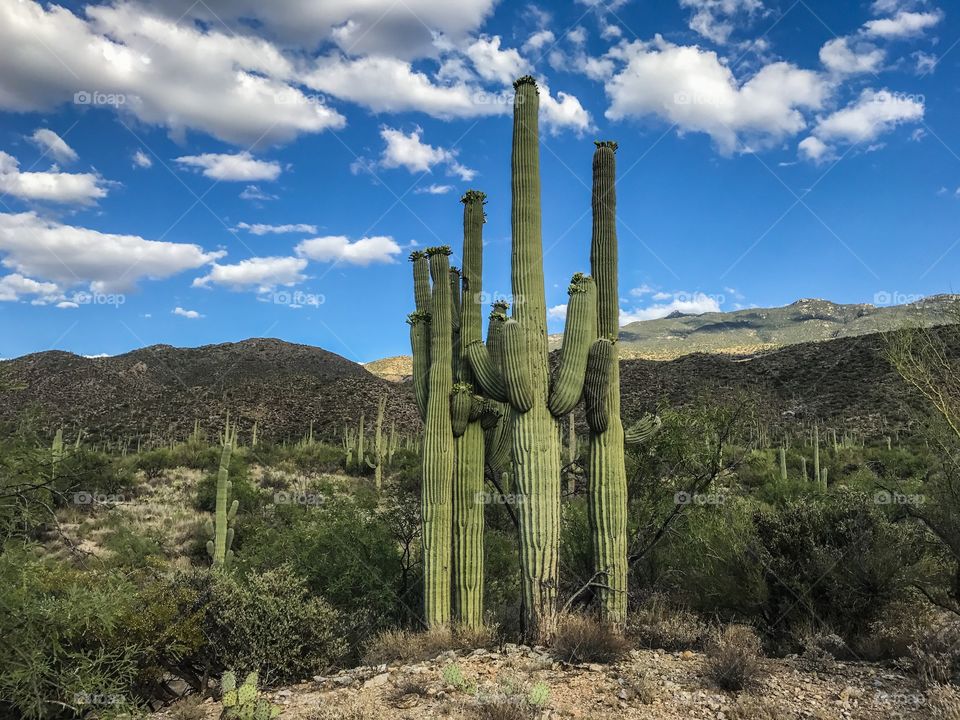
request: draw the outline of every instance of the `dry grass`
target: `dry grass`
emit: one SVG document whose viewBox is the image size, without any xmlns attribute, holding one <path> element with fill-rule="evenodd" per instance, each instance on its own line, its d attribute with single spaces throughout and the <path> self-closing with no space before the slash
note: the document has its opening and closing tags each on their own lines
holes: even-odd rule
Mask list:
<svg viewBox="0 0 960 720">
<path fill-rule="evenodd" d="M 475 629 L 459 628 L 452 630 L 445 628 L 434 629 L 423 632 L 417 632 L 401 629 L 393 629 L 382 632 L 371 641 L 364 652 L 363 661 L 369 665 L 417 662 L 433 658 L 447 650 L 468 650 L 492 646 L 496 641 L 496 633 L 493 628 L 486 627 Z"/>
<path fill-rule="evenodd" d="M 936 685 L 929 690 L 927 698 L 932 720 L 960 720 L 960 693 L 955 687 L 948 685 Z"/>
<path fill-rule="evenodd" d="M 776 702 L 765 697 L 745 695 L 740 695 L 726 714 L 727 720 L 780 720 L 786 716 L 783 710 L 778 706 Z"/>
<path fill-rule="evenodd" d="M 640 647 L 673 651 L 701 648 L 708 634 L 708 627 L 697 615 L 682 608 L 678 608 L 668 603 L 662 596 L 654 595 L 648 599 L 631 620 L 628 632 Z"/>
<path fill-rule="evenodd" d="M 739 691 L 756 684 L 763 669 L 762 646 L 759 638 L 751 627 L 740 625 L 730 625 L 715 634 L 707 648 L 707 673 L 720 688 L 732 691 Z"/>
<path fill-rule="evenodd" d="M 179 700 L 171 707 L 169 715 L 171 720 L 203 720 L 206 716 L 205 709 L 198 695 L 190 695 Z"/>
<path fill-rule="evenodd" d="M 949 622 L 929 629 L 918 637 L 909 647 L 908 651 L 914 673 L 922 685 L 926 687 L 949 684 L 954 678 L 960 662 L 960 627 L 957 623 Z"/>
<path fill-rule="evenodd" d="M 608 626 L 588 616 L 571 614 L 560 619 L 551 647 L 552 654 L 558 659 L 570 663 L 612 663 L 623 657 L 629 651 L 629 646 L 623 636 Z"/>
<path fill-rule="evenodd" d="M 539 710 L 527 705 L 519 699 L 506 697 L 497 697 L 480 701 L 475 707 L 474 716 L 479 720 L 533 720 L 539 716 Z"/>
</svg>

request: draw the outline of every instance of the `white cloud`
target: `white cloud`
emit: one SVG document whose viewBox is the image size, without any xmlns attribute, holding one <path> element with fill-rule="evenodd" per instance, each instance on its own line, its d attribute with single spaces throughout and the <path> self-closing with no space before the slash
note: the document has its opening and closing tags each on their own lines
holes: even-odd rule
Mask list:
<svg viewBox="0 0 960 720">
<path fill-rule="evenodd" d="M 875 73 L 881 66 L 885 59 L 885 52 L 873 45 L 868 43 L 858 42 L 847 37 L 841 37 L 828 41 L 821 49 L 819 55 L 821 62 L 831 71 L 841 75 L 849 75 L 867 73 Z M 851 42 L 857 43 L 852 47 Z"/>
<path fill-rule="evenodd" d="M 457 155 L 456 151 L 429 145 L 421 140 L 423 130 L 417 126 L 408 134 L 398 129 L 383 126 L 379 132 L 386 144 L 379 162 L 380 166 L 386 168 L 404 168 L 413 173 L 420 172 L 430 172 L 435 166 L 442 165 L 446 166 L 448 173 L 455 175 L 466 181 L 472 180 L 477 175 L 475 171 L 463 165 L 456 160 Z"/>
<path fill-rule="evenodd" d="M 583 107 L 578 98 L 563 91 L 558 91 L 555 99 L 546 84 L 540 84 L 540 108 L 542 120 L 548 132 L 555 134 L 566 128 L 572 129 L 579 135 L 594 128 L 590 114 Z"/>
<path fill-rule="evenodd" d="M 533 33 L 524 44 L 523 47 L 527 52 L 539 52 L 542 48 L 555 42 L 555 36 L 552 31 L 544 29 Z"/>
<path fill-rule="evenodd" d="M 292 257 L 254 257 L 232 264 L 213 264 L 210 272 L 206 275 L 195 279 L 192 284 L 195 287 L 208 287 L 212 284 L 225 286 L 237 289 L 244 289 L 255 285 L 260 292 L 266 292 L 279 285 L 290 286 L 307 279 L 303 272 L 307 265 L 307 259 Z"/>
<path fill-rule="evenodd" d="M 362 266 L 378 263 L 393 263 L 402 250 L 393 238 L 388 236 L 365 237 L 352 242 L 346 236 L 324 236 L 301 241 L 295 248 L 298 255 L 319 262 L 339 262 Z"/>
<path fill-rule="evenodd" d="M 916 61 L 916 66 L 915 70 L 917 74 L 923 76 L 934 72 L 940 59 L 935 55 L 926 53 L 922 51 L 917 51 L 910 56 Z"/>
<path fill-rule="evenodd" d="M 661 302 L 669 299 L 673 297 L 671 293 L 660 291 L 653 293 L 652 298 L 654 301 Z"/>
<path fill-rule="evenodd" d="M 801 158 L 809 160 L 818 165 L 828 161 L 834 157 L 832 149 L 818 137 L 810 136 L 799 142 L 798 149 Z"/>
<path fill-rule="evenodd" d="M 253 201 L 266 201 L 279 199 L 276 195 L 270 194 L 262 190 L 256 185 L 247 185 L 239 196 L 241 199 Z"/>
<path fill-rule="evenodd" d="M 926 30 L 937 25 L 944 17 L 943 13 L 938 10 L 933 12 L 913 12 L 901 11 L 891 18 L 884 18 L 868 21 L 864 26 L 864 31 L 867 35 L 887 39 L 891 39 L 915 36 L 921 34 Z"/>
<path fill-rule="evenodd" d="M 417 194 L 426 194 L 437 195 L 446 194 L 450 192 L 454 189 L 453 186 L 449 185 L 432 184 L 424 187 L 418 187 L 414 192 Z"/>
<path fill-rule="evenodd" d="M 152 159 L 146 154 L 142 150 L 138 149 L 133 156 L 133 164 L 137 167 L 146 169 L 152 167 L 153 163 Z"/>
<path fill-rule="evenodd" d="M 802 131 L 808 125 L 803 112 L 820 109 L 831 92 L 831 86 L 827 79 L 815 72 L 798 68 L 790 63 L 778 62 L 766 65 L 744 83 L 739 83 L 728 66 L 712 51 L 706 51 L 694 46 L 676 46 L 659 36 L 651 43 L 637 41 L 620 46 L 613 55 L 626 65 L 605 84 L 611 103 L 605 115 L 612 120 L 654 115 L 676 124 L 681 132 L 702 132 L 708 134 L 724 154 L 731 154 L 745 141 L 754 146 L 770 145 Z"/>
<path fill-rule="evenodd" d="M 620 316 L 620 324 L 624 325 L 635 322 L 663 318 L 675 312 L 694 315 L 712 312 L 722 312 L 717 299 L 701 293 L 677 293 L 669 303 L 661 303 L 652 305 L 645 308 L 621 309 Z"/>
<path fill-rule="evenodd" d="M 189 22 L 176 22 L 176 17 L 158 17 L 158 3 L 140 6 L 129 3 L 86 5 L 83 17 L 53 3 L 46 7 L 33 0 L 0 3 L 0 64 L 5 68 L 0 84 L 0 108 L 15 111 L 41 111 L 74 101 L 92 109 L 125 112 L 146 123 L 164 126 L 180 137 L 189 129 L 202 131 L 228 142 L 245 144 L 282 142 L 303 134 L 344 126 L 345 118 L 315 98 L 307 98 L 296 86 L 296 66 L 276 46 L 262 39 L 219 31 L 217 22 L 210 22 L 205 30 Z"/>
<path fill-rule="evenodd" d="M 222 256 L 223 252 L 207 252 L 198 245 L 147 240 L 139 236 L 104 233 L 90 229 L 67 225 L 41 218 L 34 211 L 16 214 L 0 214 L 0 252 L 3 256 L 1 263 L 17 273 L 56 282 L 62 287 L 87 284 L 96 292 L 124 291 L 133 288 L 140 279 L 163 279 L 184 271 L 201 267 Z"/>
<path fill-rule="evenodd" d="M 689 23 L 689 27 L 702 36 L 719 44 L 725 44 L 736 29 L 738 22 L 748 23 L 757 13 L 763 9 L 763 3 L 759 0 L 680 0 L 680 6 L 694 11 Z"/>
<path fill-rule="evenodd" d="M 467 47 L 465 53 L 472 63 L 477 74 L 485 80 L 508 85 L 521 75 L 529 68 L 529 64 L 516 49 L 501 49 L 501 40 L 500 36 L 487 37 L 483 36 Z"/>
<path fill-rule="evenodd" d="M 312 234 L 317 232 L 317 226 L 310 224 L 284 224 L 280 225 L 260 224 L 250 224 L 241 222 L 236 225 L 235 230 L 246 230 L 252 234 L 260 236 L 269 234 L 305 233 Z"/>
<path fill-rule="evenodd" d="M 42 301 L 55 299 L 62 296 L 57 283 L 41 282 L 23 276 L 17 272 L 0 278 L 0 302 L 8 302 L 17 301 L 26 296 L 31 295 Z"/>
<path fill-rule="evenodd" d="M 244 151 L 236 154 L 225 154 L 209 153 L 193 156 L 184 156 L 176 158 L 175 162 L 185 166 L 202 169 L 204 176 L 220 181 L 254 181 L 259 180 L 273 181 L 281 174 L 281 167 L 279 163 L 274 161 L 265 161 L 256 159 L 248 152 Z"/>
<path fill-rule="evenodd" d="M 646 295 L 651 294 L 655 292 L 654 288 L 647 284 L 642 284 L 642 285 L 631 289 L 628 294 L 634 297 L 642 297 Z"/>
<path fill-rule="evenodd" d="M 548 320 L 564 320 L 566 319 L 568 304 L 561 304 L 548 308 L 547 313 Z"/>
<path fill-rule="evenodd" d="M 172 314 L 186 318 L 191 319 L 197 319 L 203 317 L 198 311 L 185 309 L 181 307 L 177 306 L 172 312 Z"/>
<path fill-rule="evenodd" d="M 88 204 L 107 195 L 106 183 L 97 175 L 89 173 L 63 173 L 55 166 L 46 172 L 25 172 L 20 170 L 18 160 L 6 153 L 0 150 L 0 192 L 26 200 L 45 201 L 64 203 Z"/>
<path fill-rule="evenodd" d="M 31 137 L 31 140 L 48 154 L 52 155 L 55 160 L 59 162 L 66 163 L 72 162 L 78 159 L 76 151 L 67 144 L 58 134 L 51 130 L 46 128 L 38 128 Z"/>
<path fill-rule="evenodd" d="M 887 90 L 876 91 L 868 89 L 862 92 L 859 98 L 848 106 L 820 120 L 814 132 L 820 138 L 826 140 L 842 140 L 850 142 L 871 142 L 901 124 L 920 120 L 924 117 L 925 107 L 922 99 L 914 97 L 895 94 Z"/>
</svg>

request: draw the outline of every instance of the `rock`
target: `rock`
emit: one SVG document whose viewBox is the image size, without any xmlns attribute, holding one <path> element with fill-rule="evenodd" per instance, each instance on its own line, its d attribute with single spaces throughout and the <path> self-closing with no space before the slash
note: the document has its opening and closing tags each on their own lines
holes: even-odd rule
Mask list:
<svg viewBox="0 0 960 720">
<path fill-rule="evenodd" d="M 390 674 L 385 672 L 374 676 L 366 681 L 363 686 L 365 688 L 373 688 L 382 686 L 387 683 L 390 676 Z"/>
<path fill-rule="evenodd" d="M 680 654 L 680 658 L 685 661 L 693 660 L 696 656 L 693 652 L 689 650 L 685 650 Z"/>
<path fill-rule="evenodd" d="M 596 663 L 591 663 L 586 666 L 589 671 L 594 672 L 603 672 L 605 668 L 601 665 Z"/>
</svg>

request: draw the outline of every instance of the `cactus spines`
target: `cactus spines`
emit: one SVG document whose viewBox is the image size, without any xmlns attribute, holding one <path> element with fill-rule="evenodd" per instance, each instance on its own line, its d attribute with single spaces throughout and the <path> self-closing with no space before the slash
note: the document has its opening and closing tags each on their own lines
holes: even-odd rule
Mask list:
<svg viewBox="0 0 960 720">
<path fill-rule="evenodd" d="M 620 416 L 620 377 L 617 339 L 619 334 L 618 245 L 616 229 L 615 154 L 617 146 L 613 141 L 597 142 L 593 158 L 591 272 L 597 287 L 597 328 L 600 339 L 591 348 L 585 385 L 587 419 L 591 431 L 588 458 L 588 511 L 593 541 L 594 571 L 603 579 L 598 590 L 601 617 L 618 629 L 625 623 L 627 606 L 627 484 L 624 460 L 624 432 Z"/>
<path fill-rule="evenodd" d="M 596 287 L 593 279 L 580 273 L 573 275 L 568 291 L 569 299 L 567 310 L 567 320 L 564 331 L 560 362 L 552 387 L 549 400 L 549 410 L 558 418 L 572 411 L 582 396 L 588 356 L 591 344 L 597 336 L 597 308 Z"/>
<path fill-rule="evenodd" d="M 449 278 L 449 247 L 434 247 L 427 250 L 432 284 L 428 391 L 422 459 L 421 509 L 423 534 L 425 612 L 427 625 L 433 627 L 446 626 L 451 620 L 451 572 L 452 478 L 454 463 L 454 442 L 450 408 L 450 398 L 453 387 L 452 356 L 452 303 Z"/>
</svg>

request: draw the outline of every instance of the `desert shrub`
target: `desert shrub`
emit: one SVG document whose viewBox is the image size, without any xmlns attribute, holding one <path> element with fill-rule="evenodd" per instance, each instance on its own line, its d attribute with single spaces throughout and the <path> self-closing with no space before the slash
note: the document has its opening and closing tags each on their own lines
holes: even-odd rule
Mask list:
<svg viewBox="0 0 960 720">
<path fill-rule="evenodd" d="M 927 704 L 930 711 L 931 720 L 960 720 L 960 691 L 950 685 L 935 685 L 927 691 Z"/>
<path fill-rule="evenodd" d="M 913 673 L 924 686 L 930 686 L 952 683 L 960 670 L 960 626 L 956 622 L 939 623 L 925 628 L 908 648 Z"/>
<path fill-rule="evenodd" d="M 342 447 L 321 443 L 296 445 L 290 449 L 289 457 L 294 466 L 301 471 L 309 473 L 327 473 L 340 472 L 345 466 L 345 452 Z"/>
<path fill-rule="evenodd" d="M 708 632 L 708 627 L 696 614 L 681 606 L 673 605 L 662 595 L 657 594 L 649 597 L 628 619 L 628 631 L 631 638 L 641 647 L 673 651 L 698 648 L 702 646 Z"/>
<path fill-rule="evenodd" d="M 871 494 L 840 489 L 821 498 L 795 500 L 780 508 L 758 511 L 754 516 L 757 544 L 753 549 L 763 566 L 766 592 L 761 615 L 771 624 L 770 633 L 782 635 L 792 633 L 797 625 L 817 621 L 843 632 L 845 640 L 861 635 L 882 615 L 886 607 L 903 593 L 922 554 L 917 528 L 911 525 L 891 523 L 881 505 L 874 504 Z"/>
<path fill-rule="evenodd" d="M 311 596 L 304 580 L 288 566 L 282 566 L 262 573 L 250 573 L 243 577 L 213 573 L 209 609 L 205 623 L 205 630 L 211 647 L 209 651 L 218 667 L 234 669 L 240 674 L 256 670 L 264 684 L 268 685 L 299 680 L 331 667 L 347 652 L 340 617 L 322 598 Z"/>
<path fill-rule="evenodd" d="M 149 566 L 152 561 L 164 559 L 165 555 L 161 536 L 157 531 L 141 528 L 134 529 L 122 524 L 103 539 L 103 546 L 112 553 L 109 558 L 109 565 L 133 568 L 139 568 Z"/>
<path fill-rule="evenodd" d="M 9 650 L 0 654 L 0 715 L 44 720 L 80 714 L 80 708 L 119 711 L 129 707 L 136 682 L 138 649 L 127 640 L 124 622 L 136 604 L 135 588 L 122 577 L 111 574 L 78 571 L 56 562 L 37 560 L 24 551 L 7 550 L 0 557 L 0 605 L 13 611 L 0 613 L 0 634 Z"/>
<path fill-rule="evenodd" d="M 437 628 L 422 632 L 417 632 L 401 629 L 389 629 L 381 632 L 374 636 L 364 649 L 363 660 L 366 664 L 373 665 L 396 663 L 413 663 L 432 658 L 447 650 L 453 649 L 458 645 L 452 632 L 445 628 Z"/>
<path fill-rule="evenodd" d="M 774 700 L 760 696 L 753 696 L 742 694 L 733 703 L 726 714 L 727 720 L 779 720 L 787 716 L 784 709 L 779 706 Z"/>
<path fill-rule="evenodd" d="M 585 615 L 569 614 L 560 619 L 551 644 L 551 652 L 557 659 L 571 663 L 611 663 L 621 658 L 630 648 L 623 636 L 607 625 Z"/>
<path fill-rule="evenodd" d="M 766 450 L 753 450 L 744 457 L 737 469 L 737 477 L 745 487 L 756 487 L 779 481 L 779 462 L 776 451 Z"/>
<path fill-rule="evenodd" d="M 761 641 L 752 627 L 740 625 L 730 625 L 714 634 L 707 647 L 707 674 L 723 690 L 740 691 L 756 683 L 763 669 Z"/>
<path fill-rule="evenodd" d="M 169 711 L 170 720 L 205 720 L 206 712 L 198 695 L 191 695 L 181 699 L 172 705 Z"/>
<path fill-rule="evenodd" d="M 239 512 L 248 513 L 262 506 L 265 501 L 265 497 L 249 479 L 245 466 L 236 464 L 231 459 L 229 478 L 231 484 L 231 499 L 239 500 Z M 204 512 L 211 512 L 215 511 L 217 478 L 217 469 L 212 469 L 204 474 L 197 486 L 194 503 L 195 509 Z"/>
</svg>

